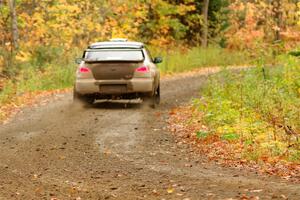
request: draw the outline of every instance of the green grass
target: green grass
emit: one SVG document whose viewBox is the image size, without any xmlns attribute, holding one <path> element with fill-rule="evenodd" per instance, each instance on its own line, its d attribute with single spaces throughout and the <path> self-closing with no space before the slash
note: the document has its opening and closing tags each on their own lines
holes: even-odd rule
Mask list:
<svg viewBox="0 0 300 200">
<path fill-rule="evenodd" d="M 203 90 L 203 97 L 200 99 L 195 99 L 194 104 L 200 111 L 204 113 L 204 121 L 214 133 L 218 135 L 222 138 L 229 134 L 237 135 L 236 139 L 237 145 L 240 141 L 244 144 L 245 150 L 244 154 L 246 158 L 279 157 L 286 160 L 300 162 L 300 78 L 300 61 L 295 58 L 286 56 L 280 58 L 281 67 L 263 67 L 261 66 L 238 73 L 226 70 L 218 74 L 210 76 L 208 83 Z M 247 149 L 252 149 L 252 152 L 248 152 Z"/>
<path fill-rule="evenodd" d="M 64 66 L 58 65 L 50 65 L 46 67 L 44 72 L 42 72 L 38 70 L 28 69 L 23 71 L 20 77 L 20 81 L 17 83 L 17 87 L 19 92 L 27 92 L 47 90 L 56 89 L 61 89 L 70 87 L 73 84 L 75 76 L 75 64 L 69 64 Z"/>
<path fill-rule="evenodd" d="M 251 60 L 247 53 L 235 51 L 232 51 L 216 47 L 210 47 L 205 49 L 198 47 L 187 50 L 182 50 L 178 49 L 178 48 L 169 52 L 165 50 L 161 51 L 154 50 L 153 52 L 156 53 L 152 56 L 160 55 L 164 58 L 164 62 L 158 66 L 162 73 L 172 73 L 188 71 L 199 68 L 207 67 L 220 66 L 245 65 L 250 64 Z"/>
<path fill-rule="evenodd" d="M 17 76 L 12 80 L 7 81 L 2 91 L 0 91 L 0 105 L 4 104 L 10 101 L 11 98 L 24 93 L 29 92 L 67 88 L 72 87 L 74 81 L 76 65 L 73 60 L 77 57 L 80 57 L 82 50 L 76 49 L 71 52 L 65 52 L 56 47 L 51 48 L 49 47 L 42 47 L 36 49 L 31 59 L 25 63 L 17 63 L 14 69 L 17 73 Z M 211 47 L 207 49 L 197 48 L 196 47 L 191 49 L 183 51 L 178 48 L 172 48 L 172 51 L 163 50 L 156 48 L 150 48 L 154 56 L 159 55 L 163 57 L 164 61 L 159 67 L 162 73 L 173 73 L 187 71 L 198 68 L 216 66 L 239 65 L 248 64 L 249 58 L 244 53 L 229 51 L 221 48 Z"/>
<path fill-rule="evenodd" d="M 68 88 L 72 86 L 74 82 L 76 65 L 74 61 L 75 55 L 80 55 L 76 49 L 72 52 L 62 52 L 58 53 L 57 48 L 53 48 L 56 52 L 54 57 L 51 53 L 54 50 L 50 48 L 48 52 L 41 56 L 39 52 L 37 55 L 32 57 L 29 61 L 25 62 L 20 62 L 14 65 L 12 70 L 15 75 L 12 75 L 10 80 L 6 80 L 4 88 L 0 92 L 0 105 L 6 104 L 16 97 L 28 92 L 42 91 Z M 48 54 L 52 56 L 44 56 Z"/>
</svg>

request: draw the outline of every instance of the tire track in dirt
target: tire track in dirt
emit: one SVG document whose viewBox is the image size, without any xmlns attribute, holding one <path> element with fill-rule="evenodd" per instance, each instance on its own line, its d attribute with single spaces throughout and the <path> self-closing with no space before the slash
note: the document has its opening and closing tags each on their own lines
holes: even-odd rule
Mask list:
<svg viewBox="0 0 300 200">
<path fill-rule="evenodd" d="M 89 108 L 74 108 L 71 102 L 71 94 L 65 94 L 63 98 L 50 103 L 46 106 L 25 109 L 23 113 L 19 114 L 9 123 L 0 127 L 0 199 L 80 199 L 204 199 L 224 199 L 228 198 L 239 199 L 245 195 L 250 198 L 271 199 L 282 199 L 286 196 L 290 199 L 300 199 L 300 189 L 299 185 L 288 183 L 274 177 L 259 176 L 250 172 L 224 168 L 212 163 L 208 164 L 204 158 L 191 151 L 189 145 L 177 145 L 172 135 L 168 133 L 166 121 L 169 109 L 175 106 L 188 102 L 192 96 L 199 96 L 199 88 L 204 84 L 207 77 L 202 74 L 162 80 L 162 103 L 156 111 L 143 106 L 131 106 L 125 110 L 122 105 L 106 104 L 97 104 Z"/>
</svg>

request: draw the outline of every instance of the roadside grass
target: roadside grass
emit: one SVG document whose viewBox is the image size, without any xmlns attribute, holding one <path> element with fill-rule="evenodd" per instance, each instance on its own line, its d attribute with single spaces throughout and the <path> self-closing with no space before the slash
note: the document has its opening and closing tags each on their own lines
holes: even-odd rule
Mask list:
<svg viewBox="0 0 300 200">
<path fill-rule="evenodd" d="M 209 76 L 209 80 L 202 90 L 202 98 L 193 100 L 193 105 L 197 112 L 203 113 L 201 119 L 208 129 L 200 129 L 196 131 L 199 140 L 206 140 L 217 137 L 221 141 L 226 141 L 242 148 L 241 155 L 242 159 L 258 161 L 266 161 L 275 162 L 280 160 L 300 163 L 300 61 L 296 58 L 288 56 L 281 56 L 279 59 L 280 67 L 268 67 L 260 66 L 238 72 L 229 71 L 225 69 L 220 73 Z"/>
<path fill-rule="evenodd" d="M 35 65 L 31 63 L 19 63 L 18 68 L 18 72 L 11 79 L 7 79 L 4 85 L 1 89 L 0 94 L 0 105 L 10 102 L 13 97 L 19 96 L 27 92 L 44 91 L 48 90 L 61 89 L 71 87 L 75 77 L 74 77 L 76 65 L 72 59 L 67 60 L 58 61 L 59 59 L 53 61 L 49 63 L 42 63 L 39 65 Z"/>
<path fill-rule="evenodd" d="M 11 80 L 7 81 L 4 87 L 0 93 L 0 122 L 6 119 L 10 114 L 7 112 L 14 112 L 14 108 L 17 108 L 22 105 L 26 105 L 27 103 L 31 103 L 38 94 L 42 92 L 49 93 L 51 93 L 48 91 L 64 89 L 71 87 L 74 79 L 74 65 L 68 65 L 61 67 L 55 67 L 51 65 L 46 68 L 44 72 L 38 70 L 30 69 L 25 70 L 20 73 L 17 80 Z"/>
<path fill-rule="evenodd" d="M 206 67 L 210 67 L 219 66 L 217 67 L 226 66 L 232 66 L 249 65 L 251 62 L 251 57 L 245 52 L 230 50 L 212 46 L 206 49 L 204 49 L 199 47 L 195 47 L 191 49 L 186 49 L 174 48 L 170 50 L 164 50 L 154 49 L 152 50 L 153 54 L 152 56 L 161 56 L 164 58 L 164 62 L 158 66 L 163 74 L 170 73 L 175 73 L 187 71 L 190 71 L 194 69 Z"/>
<path fill-rule="evenodd" d="M 201 141 L 216 136 L 221 140 L 236 144 L 242 144 L 242 158 L 258 161 L 264 159 L 277 159 L 296 162 L 300 162 L 300 144 L 299 140 L 300 120 L 300 61 L 293 57 L 282 56 L 279 61 L 283 67 L 271 68 L 263 67 L 263 65 L 237 73 L 226 70 L 218 74 L 209 76 L 208 84 L 203 89 L 203 98 L 193 100 L 194 109 L 203 114 L 203 121 L 209 130 L 198 129 L 195 134 Z M 76 65 L 73 59 L 81 55 L 81 50 L 76 49 L 71 52 L 64 52 L 54 49 L 54 57 L 50 50 L 46 55 L 38 54 L 28 61 L 17 64 L 18 73 L 13 78 L 5 80 L 4 85 L 0 89 L 0 121 L 4 119 L 7 115 L 2 109 L 4 105 L 12 103 L 16 106 L 23 104 L 22 94 L 69 88 L 73 86 Z M 251 64 L 251 59 L 245 52 L 236 52 L 215 47 L 211 47 L 205 50 L 197 47 L 190 49 L 172 48 L 172 51 L 150 48 L 154 56 L 164 56 L 164 62 L 158 66 L 163 74 L 177 73 L 205 67 L 218 66 L 247 65 Z"/>
<path fill-rule="evenodd" d="M 4 86 L 0 90 L 0 105 L 3 105 L 12 101 L 14 97 L 19 96 L 27 92 L 43 91 L 68 88 L 72 87 L 74 82 L 76 65 L 73 60 L 82 54 L 81 49 L 75 49 L 70 52 L 64 52 L 60 49 L 55 47 L 51 48 L 47 47 L 47 48 L 42 47 L 37 49 L 30 59 L 26 62 L 20 62 L 16 64 L 15 68 L 17 72 L 15 76 L 10 79 L 5 81 Z M 158 65 L 162 74 L 188 71 L 196 68 L 216 66 L 237 65 L 241 65 L 248 64 L 249 59 L 242 52 L 234 52 L 215 47 L 211 47 L 207 49 L 197 48 L 187 49 L 183 50 L 179 48 L 172 48 L 172 51 L 169 51 L 151 47 L 150 48 L 154 55 L 159 55 L 164 58 L 164 62 Z"/>
<path fill-rule="evenodd" d="M 10 112 L 15 107 L 26 104 L 30 97 L 34 98 L 34 93 L 38 93 L 61 89 L 65 89 L 71 87 L 74 81 L 76 64 L 74 62 L 75 55 L 80 55 L 78 50 L 76 49 L 71 52 L 64 52 L 60 51 L 56 48 L 52 48 L 48 47 L 48 49 L 44 48 L 35 52 L 32 57 L 25 61 L 14 61 L 15 64 L 9 68 L 10 78 L 0 81 L 0 121 L 4 120 L 9 114 L 6 112 Z M 25 98 L 21 97 L 27 94 L 31 94 Z M 44 50 L 44 54 L 40 53 Z"/>
</svg>

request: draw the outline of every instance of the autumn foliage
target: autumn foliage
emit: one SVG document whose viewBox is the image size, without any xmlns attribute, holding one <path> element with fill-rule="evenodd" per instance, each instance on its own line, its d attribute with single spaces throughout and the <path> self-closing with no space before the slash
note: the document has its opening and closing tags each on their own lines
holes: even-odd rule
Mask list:
<svg viewBox="0 0 300 200">
<path fill-rule="evenodd" d="M 235 144 L 230 147 L 245 159 L 259 161 L 271 160 L 287 162 L 299 162 L 299 90 L 299 63 L 296 58 L 281 56 L 293 50 L 299 56 L 300 30 L 300 3 L 295 0 L 254 0 L 250 1 L 234 0 L 213 0 L 209 1 L 195 0 L 130 0 L 45 0 L 41 1 L 19 0 L 0 1 L 0 104 L 8 103 L 13 97 L 18 97 L 25 93 L 57 89 L 71 88 L 74 78 L 74 58 L 80 56 L 83 49 L 90 43 L 118 37 L 141 41 L 149 45 L 152 51 L 163 55 L 165 60 L 160 69 L 168 73 L 185 71 L 199 67 L 237 65 L 257 65 L 256 69 L 238 74 L 225 72 L 211 78 L 206 87 L 203 98 L 194 101 L 194 105 L 201 116 L 204 128 L 201 127 L 193 133 L 195 137 L 211 140 L 209 144 Z M 209 46 L 199 47 L 204 39 L 208 39 Z M 282 67 L 274 69 L 265 66 L 274 63 Z M 204 2 L 209 2 L 208 13 L 204 13 Z M 204 38 L 204 33 L 208 33 L 208 38 Z M 0 117 L 6 116 L 0 111 Z M 206 25 L 205 15 L 209 21 Z"/>
<path fill-rule="evenodd" d="M 198 0 L 190 0 L 170 1 L 166 0 L 144 1 L 136 0 L 132 1 L 112 0 L 108 1 L 104 0 L 93 1 L 71 0 L 21 1 L 9 0 L 0 2 L 0 54 L 0 71 L 11 71 L 12 65 L 18 65 L 18 62 L 30 62 L 42 51 L 50 54 L 58 48 L 63 49 L 64 54 L 73 50 L 77 47 L 83 48 L 89 43 L 109 39 L 113 37 L 124 37 L 134 40 L 139 40 L 155 46 L 164 47 L 180 43 L 186 46 L 199 45 L 202 39 L 201 30 L 205 28 L 203 24 L 203 2 Z M 227 1 L 216 0 L 209 3 L 208 24 L 209 39 L 211 43 L 218 44 L 232 49 L 255 50 L 268 47 L 276 40 L 280 40 L 286 49 L 295 48 L 300 40 L 299 32 L 299 10 L 300 4 L 292 0 L 254 1 L 227 0 Z M 12 19 L 11 9 L 8 2 L 14 2 L 17 20 L 18 36 L 18 49 L 13 48 Z M 52 59 L 44 57 L 47 63 Z"/>
</svg>

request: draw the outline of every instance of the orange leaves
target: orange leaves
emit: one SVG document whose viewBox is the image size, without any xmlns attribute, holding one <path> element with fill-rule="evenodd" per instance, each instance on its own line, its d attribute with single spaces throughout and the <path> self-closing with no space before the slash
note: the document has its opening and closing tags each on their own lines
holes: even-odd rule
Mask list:
<svg viewBox="0 0 300 200">
<path fill-rule="evenodd" d="M 286 49 L 290 49 L 297 48 L 299 46 L 300 40 L 300 33 L 299 31 L 300 25 L 298 29 L 285 28 L 287 29 L 282 31 L 281 32 L 280 34 L 282 39 L 287 42 L 286 45 Z"/>
<path fill-rule="evenodd" d="M 60 90 L 43 91 L 29 92 L 25 93 L 19 96 L 14 96 L 14 98 L 10 98 L 10 101 L 6 102 L 1 102 L 0 113 L 0 124 L 3 123 L 7 122 L 10 118 L 19 112 L 20 112 L 22 107 L 27 106 L 34 106 L 39 104 L 48 103 L 45 101 L 50 101 L 51 98 L 48 97 L 56 98 L 58 97 L 54 97 L 59 94 L 63 94 L 69 91 L 69 89 L 62 89 Z M 38 101 L 43 98 L 43 99 L 47 99 L 42 102 Z M 47 97 L 49 98 L 44 98 Z"/>
<path fill-rule="evenodd" d="M 226 38 L 228 39 L 228 44 L 229 48 L 253 50 L 255 51 L 264 47 L 266 47 L 266 43 L 272 42 L 277 38 L 276 34 L 279 33 L 281 39 L 286 42 L 285 43 L 287 49 L 295 47 L 300 36 L 296 36 L 294 33 L 299 31 L 296 25 L 297 21 L 300 21 L 300 16 L 297 11 L 296 4 L 286 0 L 282 0 L 280 6 L 266 1 L 259 1 L 243 3 L 240 1 L 236 1 L 230 5 L 231 14 L 229 16 L 229 21 L 231 25 L 226 34 Z"/>
<path fill-rule="evenodd" d="M 258 15 L 257 16 L 258 10 L 258 9 L 254 3 L 248 3 L 244 4 L 239 2 L 235 2 L 237 3 L 232 4 L 230 8 L 233 11 L 230 17 L 230 21 L 231 25 L 230 29 L 227 32 L 226 36 L 228 40 L 228 44 L 229 48 L 242 49 L 252 49 L 258 41 L 262 41 L 264 36 L 264 34 L 263 29 L 257 27 Z M 241 15 L 244 15 L 244 20 L 241 20 Z"/>
<path fill-rule="evenodd" d="M 209 131 L 208 127 L 204 126 L 202 120 L 202 113 L 190 107 L 179 107 L 181 108 L 172 109 L 169 113 L 169 130 L 175 135 L 177 144 L 180 145 L 183 143 L 192 144 L 195 150 L 197 150 L 201 155 L 205 154 L 209 161 L 213 160 L 221 165 L 239 168 L 245 168 L 267 174 L 279 176 L 287 180 L 298 182 L 299 180 L 300 168 L 300 164 L 285 161 L 278 157 L 272 157 L 264 155 L 254 155 L 259 146 L 254 144 L 249 145 L 240 140 L 232 141 L 223 140 L 218 134 Z M 250 157 L 254 158 L 257 156 L 258 161 L 255 161 Z M 209 133 L 204 137 L 202 137 L 204 133 Z M 200 134 L 200 136 L 196 134 L 197 130 Z M 260 191 L 252 191 L 256 193 Z"/>
</svg>

